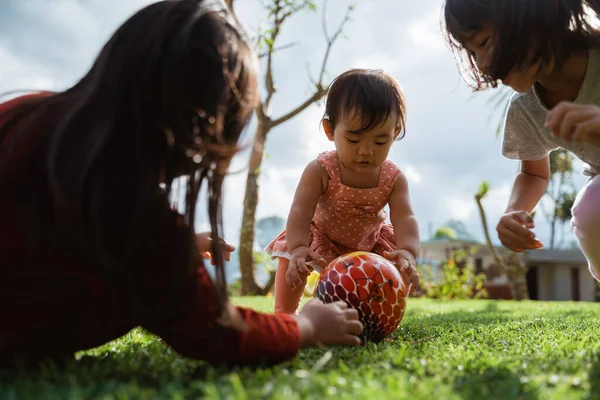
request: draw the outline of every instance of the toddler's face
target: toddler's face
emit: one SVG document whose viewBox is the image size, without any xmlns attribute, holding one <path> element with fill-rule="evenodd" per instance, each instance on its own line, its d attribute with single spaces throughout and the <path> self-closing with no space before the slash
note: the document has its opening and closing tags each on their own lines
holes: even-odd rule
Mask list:
<svg viewBox="0 0 600 400">
<path fill-rule="evenodd" d="M 339 159 L 343 166 L 352 171 L 358 173 L 365 173 L 374 172 L 387 158 L 389 151 L 394 140 L 399 132 L 398 123 L 398 119 L 396 115 L 390 115 L 383 123 L 376 127 L 360 133 L 353 133 L 361 128 L 361 122 L 360 118 L 355 118 L 353 113 L 349 113 L 340 120 L 333 129 L 327 120 L 324 121 L 324 127 L 328 138 L 334 142 Z"/>
</svg>

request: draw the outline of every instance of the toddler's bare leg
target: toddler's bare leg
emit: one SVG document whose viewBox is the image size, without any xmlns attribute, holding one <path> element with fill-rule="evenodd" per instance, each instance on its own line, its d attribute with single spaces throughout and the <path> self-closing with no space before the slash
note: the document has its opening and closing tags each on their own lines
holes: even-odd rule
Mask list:
<svg viewBox="0 0 600 400">
<path fill-rule="evenodd" d="M 300 305 L 306 284 L 306 277 L 304 277 L 304 284 L 300 285 L 294 289 L 290 288 L 286 281 L 285 277 L 288 269 L 289 260 L 279 256 L 278 268 L 277 266 L 275 285 L 275 313 L 296 313 Z"/>
</svg>

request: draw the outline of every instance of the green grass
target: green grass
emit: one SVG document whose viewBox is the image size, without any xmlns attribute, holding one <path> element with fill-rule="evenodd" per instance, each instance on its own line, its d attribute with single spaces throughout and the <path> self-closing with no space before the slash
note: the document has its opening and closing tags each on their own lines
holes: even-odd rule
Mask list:
<svg viewBox="0 0 600 400">
<path fill-rule="evenodd" d="M 79 360 L 59 368 L 49 363 L 38 371 L 0 371 L 0 399 L 108 399 L 159 398 L 182 399 L 208 398 L 253 399 L 277 398 L 282 399 L 309 398 L 366 399 L 599 399 L 600 393 L 600 304 L 572 303 L 466 301 L 445 302 L 411 298 L 404 320 L 390 342 L 356 348 L 307 349 L 291 362 L 272 368 L 224 370 L 208 367 L 205 363 L 182 359 L 154 337 L 135 329 L 124 337 L 100 348 L 78 354 Z M 270 311 L 273 300 L 266 298 L 243 298 L 235 302 Z"/>
</svg>

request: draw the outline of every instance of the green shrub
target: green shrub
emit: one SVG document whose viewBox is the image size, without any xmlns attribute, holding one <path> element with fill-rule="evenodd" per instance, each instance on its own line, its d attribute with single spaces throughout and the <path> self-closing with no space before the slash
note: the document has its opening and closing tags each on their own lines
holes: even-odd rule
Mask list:
<svg viewBox="0 0 600 400">
<path fill-rule="evenodd" d="M 486 277 L 484 273 L 475 274 L 475 267 L 466 262 L 466 253 L 463 251 L 457 251 L 452 254 L 450 258 L 441 263 L 440 279 L 436 280 L 424 280 L 422 286 L 423 291 L 426 297 L 437 299 L 458 299 L 487 298 L 487 292 L 483 287 Z M 422 272 L 427 270 L 425 268 L 421 268 Z"/>
</svg>

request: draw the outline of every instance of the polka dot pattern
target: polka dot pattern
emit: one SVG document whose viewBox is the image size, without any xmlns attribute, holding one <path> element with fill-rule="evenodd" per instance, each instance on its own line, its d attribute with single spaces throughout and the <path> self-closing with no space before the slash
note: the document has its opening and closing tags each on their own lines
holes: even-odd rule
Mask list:
<svg viewBox="0 0 600 400">
<path fill-rule="evenodd" d="M 376 254 L 364 252 L 353 252 L 340 257 L 331 262 L 321 273 L 315 292 L 316 297 L 327 303 L 335 301 L 344 301 L 357 310 L 361 321 L 365 326 L 362 339 L 377 342 L 384 339 L 397 329 L 404 315 L 406 307 L 407 290 L 406 279 L 402 278 L 399 271 L 390 261 Z M 334 285 L 333 280 L 337 281 Z"/>
<path fill-rule="evenodd" d="M 355 251 L 365 251 L 383 255 L 383 251 L 392 251 L 396 248 L 395 244 L 396 240 L 392 226 L 385 223 L 387 214 L 384 208 L 387 204 L 392 189 L 400 173 L 400 169 L 387 159 L 381 166 L 379 181 L 377 187 L 366 189 L 360 189 L 347 186 L 341 183 L 339 164 L 339 160 L 335 151 L 320 153 L 317 160 L 327 172 L 330 178 L 326 192 L 320 196 L 310 228 L 309 247 L 324 258 L 327 263 L 344 254 Z M 266 251 L 273 257 L 284 257 L 290 259 L 285 230 L 267 246 Z M 320 268 L 317 264 L 309 263 L 311 267 L 319 272 Z"/>
</svg>

